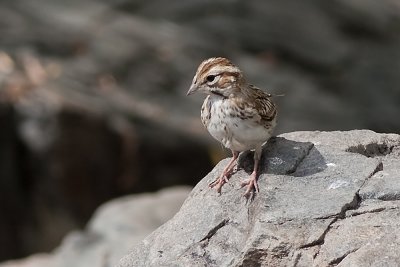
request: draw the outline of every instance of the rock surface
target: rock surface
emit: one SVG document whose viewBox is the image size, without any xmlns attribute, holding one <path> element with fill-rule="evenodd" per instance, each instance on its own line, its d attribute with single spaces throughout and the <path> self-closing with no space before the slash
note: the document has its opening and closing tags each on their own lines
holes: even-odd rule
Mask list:
<svg viewBox="0 0 400 267">
<path fill-rule="evenodd" d="M 133 244 L 138 243 L 146 236 L 174 215 L 178 210 L 190 191 L 190 187 L 175 187 L 162 190 L 156 193 L 127 196 L 115 199 L 103 205 L 97 210 L 84 231 L 77 231 L 69 234 L 58 248 L 51 254 L 36 254 L 22 260 L 11 261 L 0 264 L 0 267 L 84 267 L 92 266 L 96 267 L 111 266 L 115 266 L 123 255 L 127 253 Z"/>
<path fill-rule="evenodd" d="M 207 184 L 218 176 L 227 160 L 221 161 L 193 190 L 178 213 L 169 221 L 146 238 L 129 254 L 120 261 L 118 267 L 143 266 L 399 266 L 400 222 L 400 136 L 393 134 L 380 134 L 366 130 L 345 132 L 297 132 L 284 134 L 270 140 L 264 150 L 261 166 L 262 173 L 259 179 L 260 193 L 248 201 L 242 196 L 244 189 L 239 188 L 239 181 L 248 176 L 252 166 L 251 152 L 241 155 L 239 169 L 224 187 L 220 196 L 208 188 Z"/>
</svg>

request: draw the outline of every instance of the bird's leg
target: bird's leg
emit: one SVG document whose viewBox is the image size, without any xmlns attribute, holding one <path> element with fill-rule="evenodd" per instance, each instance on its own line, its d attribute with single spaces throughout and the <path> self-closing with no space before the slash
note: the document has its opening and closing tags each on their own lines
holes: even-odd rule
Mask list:
<svg viewBox="0 0 400 267">
<path fill-rule="evenodd" d="M 216 180 L 209 184 L 209 187 L 213 188 L 215 187 L 216 188 L 218 193 L 221 193 L 221 189 L 224 184 L 228 182 L 228 177 L 236 164 L 239 154 L 239 152 L 235 151 L 232 150 L 233 157 L 224 169 L 221 175 Z"/>
<path fill-rule="evenodd" d="M 244 180 L 241 184 L 242 187 L 247 186 L 247 189 L 245 193 L 244 194 L 245 197 L 248 197 L 253 191 L 254 190 L 255 192 L 259 192 L 259 189 L 257 181 L 258 177 L 258 167 L 261 156 L 262 150 L 261 146 L 257 148 L 256 147 L 254 154 L 254 166 L 253 171 L 249 179 Z"/>
</svg>

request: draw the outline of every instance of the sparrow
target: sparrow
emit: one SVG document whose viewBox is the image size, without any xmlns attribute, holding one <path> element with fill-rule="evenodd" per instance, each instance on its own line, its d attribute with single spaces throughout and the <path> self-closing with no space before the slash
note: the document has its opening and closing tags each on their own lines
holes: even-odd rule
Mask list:
<svg viewBox="0 0 400 267">
<path fill-rule="evenodd" d="M 187 95 L 198 93 L 204 93 L 206 97 L 201 108 L 201 121 L 210 134 L 225 147 L 231 150 L 233 156 L 219 177 L 208 185 L 220 193 L 223 185 L 227 183 L 237 162 L 240 152 L 250 150 L 254 150 L 254 168 L 249 178 L 241 182 L 241 187 L 248 186 L 243 196 L 247 197 L 255 192 L 259 192 L 259 187 L 257 182 L 258 176 L 259 163 L 261 156 L 263 144 L 267 142 L 276 126 L 277 114 L 277 109 L 272 100 L 272 95 L 247 82 L 241 70 L 228 59 L 221 57 L 214 57 L 205 60 L 200 64 L 194 77 Z"/>
</svg>

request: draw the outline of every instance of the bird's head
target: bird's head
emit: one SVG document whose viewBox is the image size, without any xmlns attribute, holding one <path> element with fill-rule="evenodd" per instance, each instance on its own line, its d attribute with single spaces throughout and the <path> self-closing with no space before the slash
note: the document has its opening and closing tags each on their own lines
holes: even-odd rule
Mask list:
<svg viewBox="0 0 400 267">
<path fill-rule="evenodd" d="M 239 90 L 240 90 L 240 86 L 244 81 L 242 73 L 238 67 L 231 63 L 228 59 L 220 57 L 215 58 L 210 58 L 202 62 L 198 68 L 191 85 L 189 91 L 188 89 L 187 96 L 196 92 L 200 92 L 205 93 L 211 95 L 217 95 L 222 97 L 227 98 L 232 94 Z"/>
</svg>

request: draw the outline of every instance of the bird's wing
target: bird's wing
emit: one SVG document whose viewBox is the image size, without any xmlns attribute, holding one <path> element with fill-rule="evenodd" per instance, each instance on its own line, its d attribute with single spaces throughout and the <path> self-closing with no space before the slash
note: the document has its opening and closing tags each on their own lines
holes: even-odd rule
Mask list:
<svg viewBox="0 0 400 267">
<path fill-rule="evenodd" d="M 262 123 L 264 123 L 268 125 L 270 125 L 271 121 L 274 120 L 277 115 L 277 110 L 275 105 L 272 101 L 272 95 L 267 93 L 260 89 L 252 85 L 248 86 L 250 87 L 252 93 L 250 97 L 253 98 L 251 102 L 253 102 L 254 106 L 255 109 L 260 117 Z"/>
<path fill-rule="evenodd" d="M 242 119 L 248 122 L 252 122 L 256 125 L 261 125 L 269 129 L 272 126 L 273 122 L 277 115 L 276 107 L 268 95 L 259 89 L 257 90 L 252 90 L 247 96 L 243 95 L 239 97 L 235 97 L 229 100 L 234 102 L 234 105 L 238 107 L 236 111 L 238 116 Z"/>
</svg>

